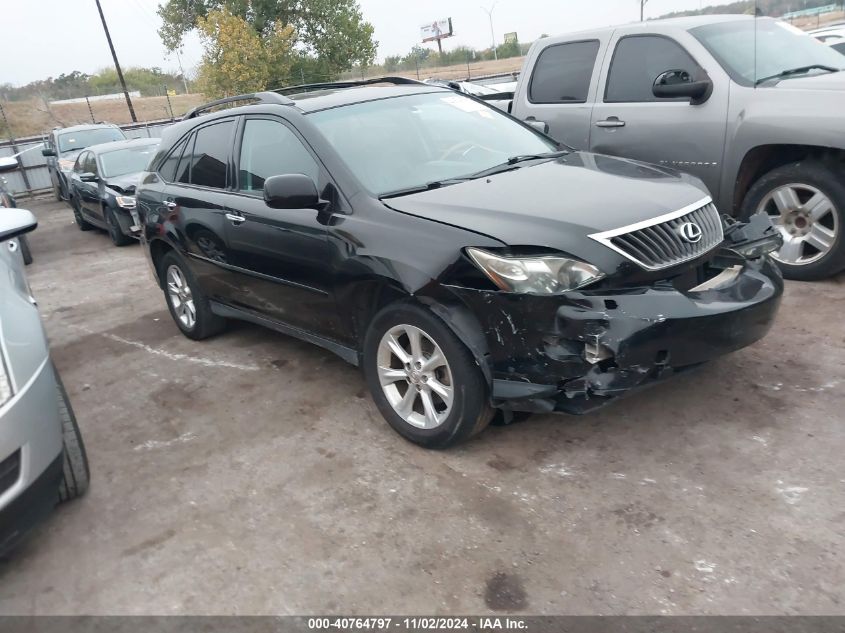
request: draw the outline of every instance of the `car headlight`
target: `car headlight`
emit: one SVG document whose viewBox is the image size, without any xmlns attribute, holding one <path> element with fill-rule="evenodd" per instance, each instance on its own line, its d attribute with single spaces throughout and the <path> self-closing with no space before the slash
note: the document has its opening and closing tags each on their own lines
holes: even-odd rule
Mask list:
<svg viewBox="0 0 845 633">
<path fill-rule="evenodd" d="M 478 267 L 501 289 L 508 292 L 543 295 L 553 295 L 580 288 L 601 279 L 604 275 L 598 268 L 582 261 L 562 256 L 545 255 L 533 257 L 504 257 L 476 248 L 469 248 L 465 250 Z"/>
<path fill-rule="evenodd" d="M 59 168 L 63 171 L 70 171 L 74 168 L 75 160 L 69 159 L 59 159 L 58 164 Z"/>
<path fill-rule="evenodd" d="M 12 396 L 13 392 L 10 379 L 4 362 L 2 358 L 0 358 L 0 406 L 4 405 Z"/>
<path fill-rule="evenodd" d="M 128 209 L 135 208 L 136 204 L 136 199 L 132 196 L 116 196 L 116 202 L 120 207 Z"/>
</svg>

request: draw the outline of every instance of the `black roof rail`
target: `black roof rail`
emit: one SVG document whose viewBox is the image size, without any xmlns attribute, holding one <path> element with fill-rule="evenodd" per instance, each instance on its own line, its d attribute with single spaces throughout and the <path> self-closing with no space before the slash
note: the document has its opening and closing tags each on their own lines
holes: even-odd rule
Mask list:
<svg viewBox="0 0 845 633">
<path fill-rule="evenodd" d="M 294 102 L 290 99 L 276 92 L 264 92 L 250 93 L 228 97 L 209 102 L 195 107 L 188 110 L 182 118 L 183 121 L 197 116 L 206 111 L 217 106 L 243 101 L 255 101 L 264 104 L 292 105 Z"/>
<path fill-rule="evenodd" d="M 273 91 L 280 94 L 293 94 L 318 90 L 359 87 L 364 86 L 382 83 L 391 83 L 395 85 L 412 85 L 416 84 L 425 85 L 419 80 L 396 76 L 385 76 L 359 80 L 349 80 L 317 83 L 288 86 Z"/>
</svg>

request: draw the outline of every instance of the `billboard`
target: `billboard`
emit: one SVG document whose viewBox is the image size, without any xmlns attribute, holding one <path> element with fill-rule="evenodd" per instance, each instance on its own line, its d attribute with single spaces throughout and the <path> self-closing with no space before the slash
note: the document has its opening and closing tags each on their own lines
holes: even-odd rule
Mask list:
<svg viewBox="0 0 845 633">
<path fill-rule="evenodd" d="M 438 41 L 439 40 L 453 35 L 452 24 L 451 18 L 446 18 L 427 23 L 421 26 L 421 34 L 422 42 Z"/>
<path fill-rule="evenodd" d="M 517 33 L 515 32 L 504 33 L 504 43 L 508 44 L 511 43 L 517 43 L 518 41 Z"/>
</svg>

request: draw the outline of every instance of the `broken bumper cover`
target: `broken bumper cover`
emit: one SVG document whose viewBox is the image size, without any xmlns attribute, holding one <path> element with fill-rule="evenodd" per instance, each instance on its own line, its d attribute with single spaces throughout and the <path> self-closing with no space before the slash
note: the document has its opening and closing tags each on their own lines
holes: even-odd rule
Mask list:
<svg viewBox="0 0 845 633">
<path fill-rule="evenodd" d="M 579 291 L 549 297 L 466 290 L 461 292 L 463 300 L 470 306 L 486 332 L 494 405 L 516 411 L 585 413 L 629 391 L 749 345 L 764 336 L 772 324 L 784 288 L 779 270 L 767 257 L 745 261 L 727 281 L 702 290 L 680 291 L 667 283 L 644 288 L 619 290 Z"/>
</svg>

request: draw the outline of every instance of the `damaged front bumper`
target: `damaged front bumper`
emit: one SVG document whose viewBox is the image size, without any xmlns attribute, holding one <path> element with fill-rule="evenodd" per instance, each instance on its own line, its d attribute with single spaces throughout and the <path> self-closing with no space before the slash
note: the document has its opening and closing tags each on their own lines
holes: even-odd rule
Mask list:
<svg viewBox="0 0 845 633">
<path fill-rule="evenodd" d="M 765 335 L 773 321 L 783 289 L 780 272 L 767 256 L 746 260 L 728 249 L 721 249 L 719 271 L 711 267 L 708 281 L 683 291 L 666 281 L 647 287 L 612 290 L 575 291 L 556 296 L 531 296 L 475 290 L 460 290 L 463 300 L 477 316 L 486 334 L 494 406 L 513 411 L 585 413 L 625 393 L 753 343 Z"/>
</svg>

